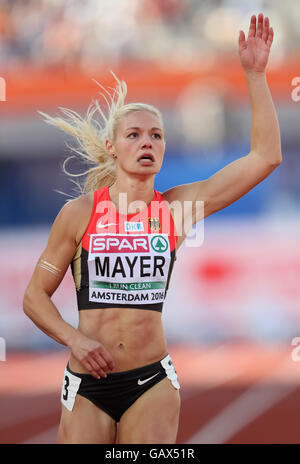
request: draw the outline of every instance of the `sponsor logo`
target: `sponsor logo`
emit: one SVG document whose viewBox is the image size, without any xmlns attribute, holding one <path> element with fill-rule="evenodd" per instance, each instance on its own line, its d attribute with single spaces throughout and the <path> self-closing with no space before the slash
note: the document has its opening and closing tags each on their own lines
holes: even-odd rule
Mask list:
<svg viewBox="0 0 300 464">
<path fill-rule="evenodd" d="M 149 252 L 149 245 L 147 236 L 139 236 L 119 235 L 115 236 L 111 235 L 92 235 L 91 240 L 91 254 L 96 253 L 103 252 L 118 253 L 122 252 L 125 253 L 142 253 Z"/>
<path fill-rule="evenodd" d="M 159 235 L 155 235 L 151 240 L 150 244 L 151 244 L 152 249 L 157 252 L 161 253 L 165 252 L 168 248 L 169 245 L 168 242 L 163 236 Z"/>
<path fill-rule="evenodd" d="M 117 225 L 119 224 L 115 223 L 102 224 L 100 220 L 99 220 L 97 224 L 97 228 L 105 228 L 111 226 Z"/>
<path fill-rule="evenodd" d="M 156 373 L 156 374 L 144 380 L 142 380 L 138 379 L 138 385 L 142 385 L 147 382 L 151 380 L 153 378 L 159 374 L 160 373 Z"/>
<path fill-rule="evenodd" d="M 160 222 L 158 217 L 154 217 L 152 218 L 153 217 L 149 218 L 148 219 L 150 231 L 151 230 L 159 231 L 160 229 Z"/>
<path fill-rule="evenodd" d="M 131 231 L 144 231 L 144 226 L 143 222 L 131 222 L 125 221 L 124 226 L 126 231 L 130 232 Z"/>
</svg>

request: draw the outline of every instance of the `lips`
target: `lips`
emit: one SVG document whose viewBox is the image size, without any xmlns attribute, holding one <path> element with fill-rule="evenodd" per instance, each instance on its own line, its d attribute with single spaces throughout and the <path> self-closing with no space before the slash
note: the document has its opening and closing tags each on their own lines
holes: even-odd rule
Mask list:
<svg viewBox="0 0 300 464">
<path fill-rule="evenodd" d="M 154 162 L 154 156 L 150 153 L 143 153 L 138 159 L 139 163 L 141 161 L 150 162 Z"/>
</svg>

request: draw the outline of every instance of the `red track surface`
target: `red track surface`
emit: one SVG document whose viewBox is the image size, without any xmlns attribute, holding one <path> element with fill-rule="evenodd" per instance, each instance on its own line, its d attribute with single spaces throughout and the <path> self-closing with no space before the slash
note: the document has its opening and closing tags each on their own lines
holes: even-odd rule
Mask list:
<svg viewBox="0 0 300 464">
<path fill-rule="evenodd" d="M 216 346 L 204 347 L 170 346 L 169 351 L 174 361 L 181 385 L 182 408 L 177 443 L 300 443 L 300 435 L 298 429 L 298 419 L 300 411 L 300 373 L 299 364 L 291 359 L 291 346 L 267 346 L 247 344 L 223 344 Z M 60 413 L 60 387 L 64 369 L 68 356 L 66 351 L 47 354 L 7 354 L 7 362 L 0 362 L 0 443 L 55 443 Z"/>
</svg>

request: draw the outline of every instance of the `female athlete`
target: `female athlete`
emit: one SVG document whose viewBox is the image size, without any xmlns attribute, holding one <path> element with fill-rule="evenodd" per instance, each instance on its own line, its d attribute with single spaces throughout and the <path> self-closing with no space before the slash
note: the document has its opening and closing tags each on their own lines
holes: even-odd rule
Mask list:
<svg viewBox="0 0 300 464">
<path fill-rule="evenodd" d="M 204 202 L 204 214 L 200 218 L 193 206 L 190 210 L 191 225 L 234 202 L 268 176 L 282 161 L 279 126 L 265 74 L 273 36 L 268 18 L 252 15 L 247 39 L 241 30 L 239 37 L 239 55 L 248 86 L 252 109 L 251 149 L 248 155 L 241 157 L 205 180 L 177 186 L 162 193 L 154 190 L 154 180 L 162 165 L 165 150 L 164 129 L 160 112 L 152 106 L 140 103 L 125 105 L 126 83 L 118 81 L 115 91 L 107 101 L 109 111 L 106 117 L 97 103 L 83 120 L 75 112 L 63 109 L 71 121 L 44 115 L 47 121 L 74 136 L 80 143 L 81 150 L 77 150 L 86 160 L 95 164 L 89 169 L 83 192 L 76 198 L 65 204 L 54 221 L 46 248 L 42 253 L 24 295 L 24 313 L 45 333 L 70 349 L 70 358 L 64 374 L 61 394 L 62 410 L 58 438 L 58 443 L 115 443 L 117 430 L 119 443 L 176 443 L 180 407 L 179 384 L 175 368 L 168 352 L 161 319 L 161 313 L 176 253 L 189 231 L 183 226 L 184 214 L 171 214 L 170 204 L 184 205 L 185 200 L 194 205 L 197 201 Z M 77 329 L 64 321 L 50 298 L 64 277 L 70 263 L 76 287 L 79 313 L 79 324 Z M 96 127 L 92 122 L 92 116 L 97 109 L 104 121 Z"/>
</svg>

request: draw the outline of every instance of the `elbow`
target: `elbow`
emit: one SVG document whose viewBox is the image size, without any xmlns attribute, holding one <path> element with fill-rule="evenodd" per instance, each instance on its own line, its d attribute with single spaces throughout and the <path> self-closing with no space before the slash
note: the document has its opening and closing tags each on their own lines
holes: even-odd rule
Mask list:
<svg viewBox="0 0 300 464">
<path fill-rule="evenodd" d="M 271 171 L 278 167 L 282 162 L 282 156 L 281 152 L 275 153 L 277 154 L 272 153 L 272 158 L 270 155 L 268 162 L 269 167 L 270 165 Z"/>
<path fill-rule="evenodd" d="M 282 158 L 281 153 L 280 156 L 277 156 L 279 157 L 275 159 L 271 164 L 271 165 L 273 168 L 274 169 L 278 167 L 282 162 Z"/>
<path fill-rule="evenodd" d="M 253 150 L 253 152 L 252 153 L 256 155 L 263 163 L 266 167 L 270 167 L 271 171 L 272 170 L 279 166 L 282 162 L 282 155 L 281 150 L 276 149 L 276 150 L 269 148 L 271 149 L 265 150 Z"/>
<path fill-rule="evenodd" d="M 272 168 L 275 168 L 279 166 L 282 162 L 282 156 L 281 147 L 279 146 L 269 146 L 267 150 L 263 151 L 262 150 L 262 155 L 268 162 Z"/>
<path fill-rule="evenodd" d="M 25 315 L 28 315 L 29 311 L 29 307 L 30 307 L 29 303 L 29 299 L 27 291 L 26 291 L 23 298 L 23 311 Z"/>
<path fill-rule="evenodd" d="M 278 150 L 277 154 L 274 161 L 274 165 L 275 167 L 279 166 L 282 162 L 282 154 L 281 150 Z"/>
<path fill-rule="evenodd" d="M 31 290 L 29 289 L 28 288 L 25 292 L 23 299 L 23 310 L 24 314 L 30 318 L 30 317 L 32 313 L 32 309 L 34 305 L 34 297 Z"/>
<path fill-rule="evenodd" d="M 274 167 L 278 167 L 282 162 L 282 156 L 281 143 L 280 143 L 275 147 L 274 148 L 273 154 L 274 158 Z"/>
</svg>

